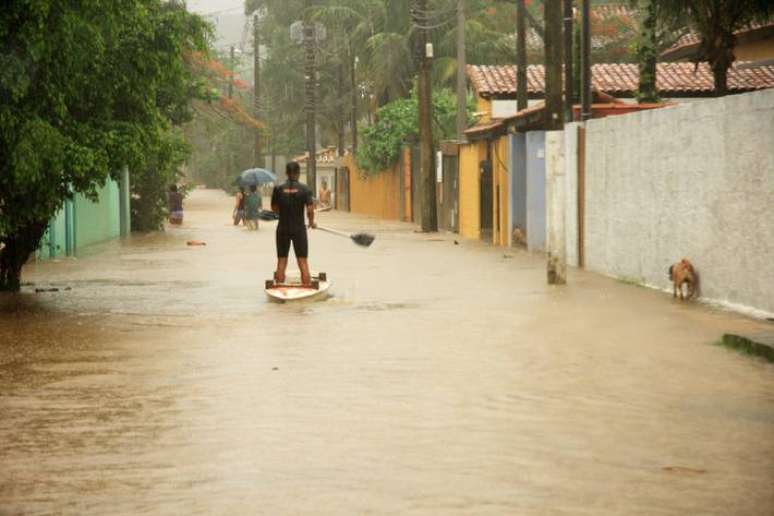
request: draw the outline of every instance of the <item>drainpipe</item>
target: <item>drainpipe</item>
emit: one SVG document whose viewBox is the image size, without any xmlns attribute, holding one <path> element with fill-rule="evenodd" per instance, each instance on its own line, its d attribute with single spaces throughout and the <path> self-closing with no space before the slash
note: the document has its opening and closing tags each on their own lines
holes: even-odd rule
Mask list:
<svg viewBox="0 0 774 516">
<path fill-rule="evenodd" d="M 56 256 L 56 237 L 55 230 L 56 218 L 54 217 L 49 221 L 48 232 L 48 246 L 49 258 L 54 259 Z"/>
<path fill-rule="evenodd" d="M 119 196 L 119 214 L 120 236 L 124 238 L 129 236 L 131 227 L 130 222 L 131 218 L 130 203 L 130 189 L 129 170 L 127 166 L 124 166 L 120 173 Z"/>
</svg>

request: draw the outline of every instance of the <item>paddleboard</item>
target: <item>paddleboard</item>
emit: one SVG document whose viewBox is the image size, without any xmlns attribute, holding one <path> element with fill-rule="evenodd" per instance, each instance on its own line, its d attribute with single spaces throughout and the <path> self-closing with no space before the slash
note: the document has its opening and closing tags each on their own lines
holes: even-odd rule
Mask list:
<svg viewBox="0 0 774 516">
<path fill-rule="evenodd" d="M 266 294 L 271 301 L 283 303 L 294 301 L 307 301 L 323 299 L 327 297 L 330 284 L 325 273 L 312 273 L 312 286 L 308 287 L 301 284 L 300 273 L 287 273 L 285 282 L 282 284 L 278 284 L 273 280 L 266 280 L 265 285 L 265 290 Z"/>
</svg>

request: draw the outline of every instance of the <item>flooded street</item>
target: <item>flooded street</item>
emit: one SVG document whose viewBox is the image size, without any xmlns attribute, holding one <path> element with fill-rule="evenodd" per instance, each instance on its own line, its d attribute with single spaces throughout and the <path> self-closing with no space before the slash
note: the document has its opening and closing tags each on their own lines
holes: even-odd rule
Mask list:
<svg viewBox="0 0 774 516">
<path fill-rule="evenodd" d="M 34 283 L 17 296 L 0 296 L 0 514 L 255 514 L 774 515 L 774 366 L 712 345 L 725 332 L 770 330 L 772 324 L 673 300 L 670 296 L 580 271 L 571 271 L 568 287 L 546 286 L 544 257 L 455 240 L 458 236 L 415 234 L 413 226 L 333 212 L 320 214 L 318 222 L 348 231 L 372 231 L 378 238 L 369 250 L 323 232 L 310 233 L 311 266 L 330 275 L 333 297 L 324 302 L 280 305 L 268 302 L 262 289 L 274 266 L 274 223 L 263 222 L 257 233 L 233 227 L 229 219 L 232 200 L 220 191 L 196 190 L 187 201 L 185 226 L 105 245 L 77 259 L 29 265 L 23 279 Z M 59 292 L 34 293 L 34 288 L 59 287 Z M 207 246 L 187 247 L 187 240 L 202 240 Z"/>
</svg>

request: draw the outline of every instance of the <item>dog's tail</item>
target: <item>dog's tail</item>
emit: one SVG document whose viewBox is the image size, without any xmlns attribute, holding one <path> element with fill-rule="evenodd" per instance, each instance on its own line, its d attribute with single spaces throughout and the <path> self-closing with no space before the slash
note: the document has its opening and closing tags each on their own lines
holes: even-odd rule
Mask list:
<svg viewBox="0 0 774 516">
<path fill-rule="evenodd" d="M 670 280 L 673 280 L 673 271 L 674 265 L 671 265 L 668 270 L 668 275 Z"/>
</svg>

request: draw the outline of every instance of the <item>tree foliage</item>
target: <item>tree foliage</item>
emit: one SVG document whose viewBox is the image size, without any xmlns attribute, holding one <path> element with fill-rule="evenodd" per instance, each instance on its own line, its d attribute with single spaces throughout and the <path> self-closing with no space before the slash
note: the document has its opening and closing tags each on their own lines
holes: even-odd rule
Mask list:
<svg viewBox="0 0 774 516">
<path fill-rule="evenodd" d="M 92 197 L 109 176 L 124 166 L 149 174 L 171 174 L 173 126 L 191 118 L 190 99 L 200 93 L 199 86 L 183 60 L 184 51 L 207 51 L 209 33 L 204 20 L 187 12 L 182 3 L 157 0 L 128 0 L 120 3 L 106 0 L 34 1 L 13 0 L 0 9 L 0 243 L 5 244 L 0 256 L 0 289 L 18 290 L 22 265 L 38 244 L 49 219 L 59 210 L 64 199 L 76 192 Z"/>
<path fill-rule="evenodd" d="M 418 100 L 415 90 L 410 97 L 396 100 L 380 108 L 376 115 L 376 122 L 363 130 L 363 139 L 356 155 L 357 164 L 360 169 L 369 173 L 376 173 L 390 168 L 397 162 L 402 146 L 414 143 L 418 140 Z M 454 137 L 456 133 L 456 96 L 451 90 L 441 89 L 433 92 L 433 134 L 437 141 Z M 473 99 L 468 98 L 468 118 L 472 123 L 475 104 Z"/>
</svg>

